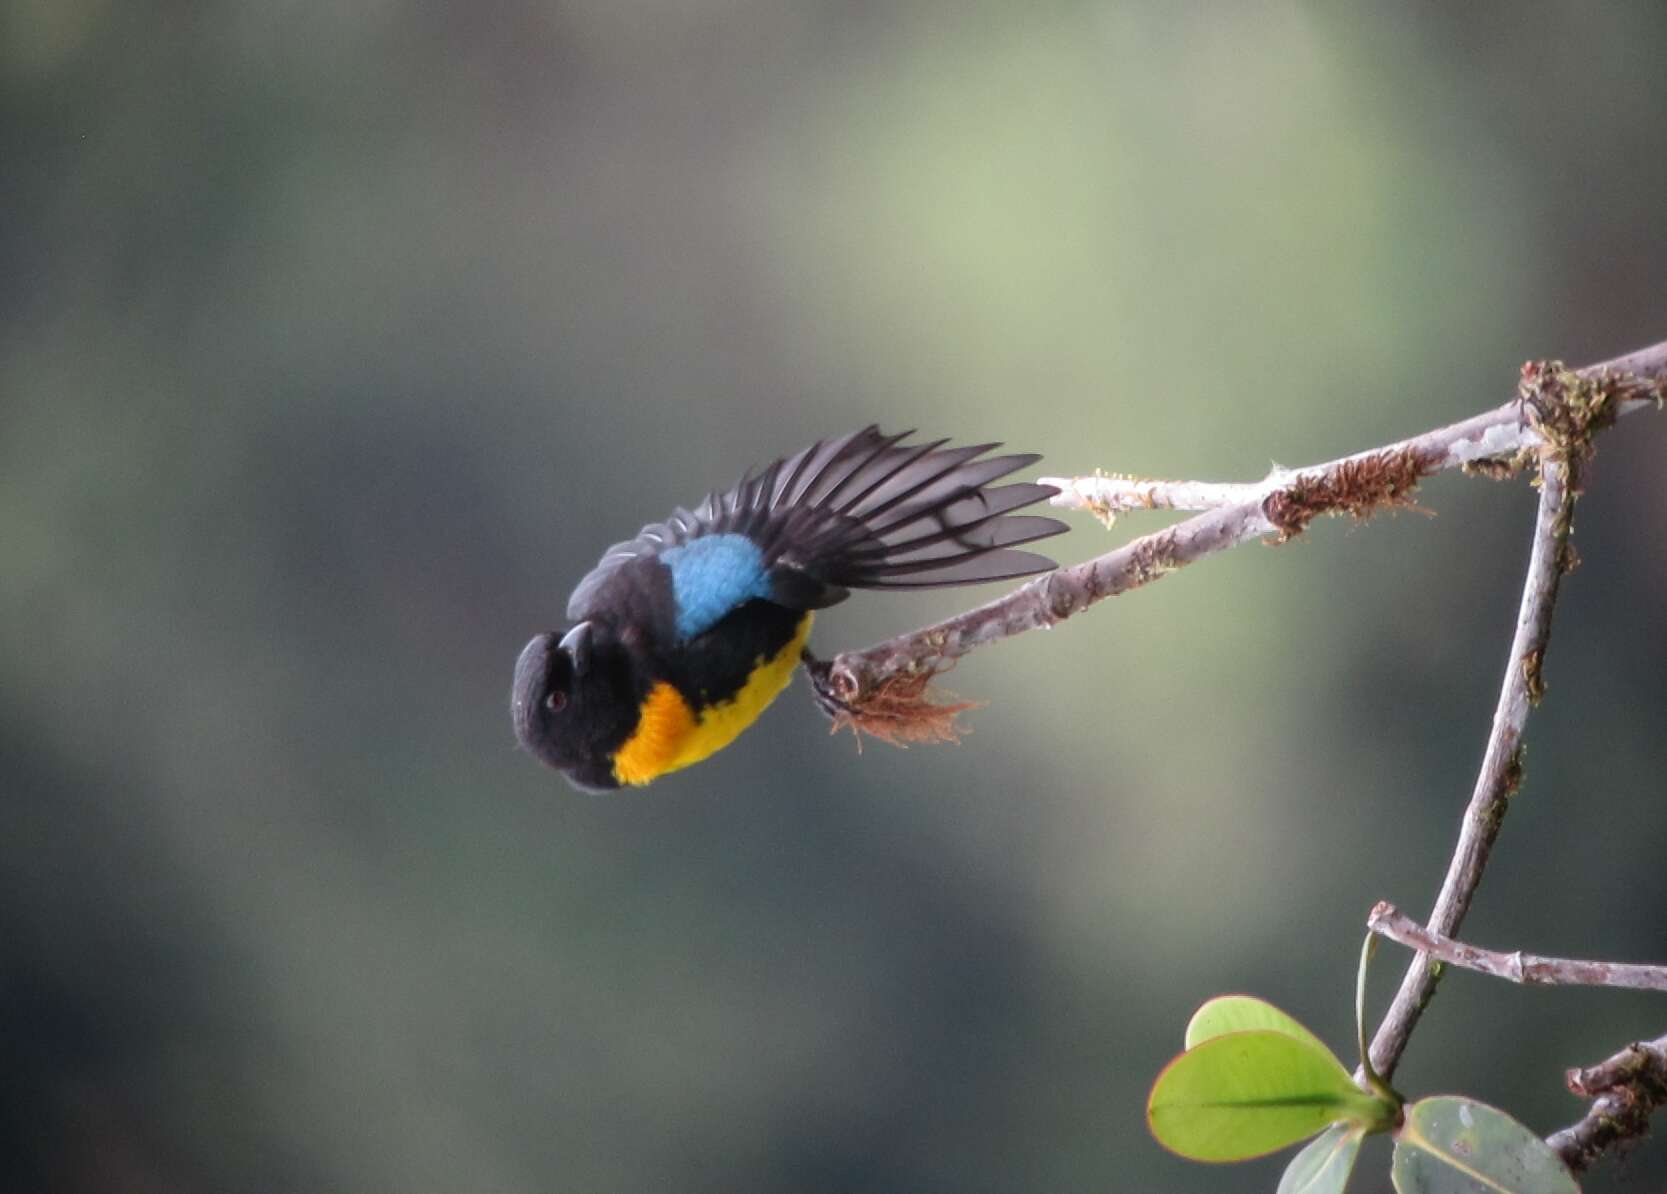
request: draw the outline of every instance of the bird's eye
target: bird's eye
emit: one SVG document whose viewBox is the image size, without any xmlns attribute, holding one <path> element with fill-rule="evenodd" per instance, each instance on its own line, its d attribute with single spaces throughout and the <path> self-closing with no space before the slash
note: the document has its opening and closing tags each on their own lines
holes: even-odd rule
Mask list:
<svg viewBox="0 0 1667 1194">
<path fill-rule="evenodd" d="M 567 696 L 565 692 L 559 691 L 551 691 L 545 699 L 545 706 L 551 713 L 561 712 L 567 705 Z"/>
</svg>

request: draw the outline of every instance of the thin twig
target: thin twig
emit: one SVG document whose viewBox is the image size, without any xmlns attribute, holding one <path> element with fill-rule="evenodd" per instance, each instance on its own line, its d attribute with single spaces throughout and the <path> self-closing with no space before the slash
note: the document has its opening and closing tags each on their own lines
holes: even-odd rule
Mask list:
<svg viewBox="0 0 1667 1194">
<path fill-rule="evenodd" d="M 1513 466 L 1525 450 L 1536 450 L 1546 442 L 1545 429 L 1521 401 L 1513 401 L 1458 423 L 1383 447 L 1308 468 L 1278 472 L 1263 482 L 1242 487 L 1241 498 L 1080 564 L 1049 573 L 988 604 L 866 649 L 841 653 L 814 677 L 818 700 L 828 707 L 859 711 L 866 700 L 896 677 L 929 675 L 980 646 L 1030 630 L 1050 627 L 1099 601 L 1131 590 L 1209 555 L 1258 538 L 1288 539 L 1319 514 L 1350 513 L 1362 518 L 1376 509 L 1407 503 L 1407 494 L 1421 476 L 1461 466 L 1488 472 Z M 1627 413 L 1667 396 L 1667 346 L 1666 342 L 1579 371 L 1545 370 L 1602 391 L 1611 414 Z M 1064 493 L 1055 502 L 1072 504 Z"/>
<path fill-rule="evenodd" d="M 1546 1137 L 1546 1142 L 1575 1173 L 1588 1168 L 1604 1151 L 1645 1135 L 1652 1112 L 1667 1103 L 1667 1035 L 1651 1041 L 1635 1043 L 1598 1065 L 1566 1071 L 1567 1087 L 1576 1095 L 1594 1100 L 1583 1119 Z"/>
<path fill-rule="evenodd" d="M 1376 934 L 1442 962 L 1520 984 L 1603 986 L 1667 992 L 1667 965 L 1617 963 L 1548 957 L 1518 951 L 1507 953 L 1482 949 L 1427 930 L 1388 902 L 1378 902 L 1369 915 L 1368 928 Z"/>
<path fill-rule="evenodd" d="M 1546 457 L 1541 472 L 1541 491 L 1531 553 L 1517 623 L 1482 764 L 1461 824 L 1458 842 L 1428 923 L 1431 930 L 1443 936 L 1454 936 L 1467 912 L 1503 820 L 1509 800 L 1521 780 L 1521 737 L 1530 707 L 1542 692 L 1541 669 L 1559 584 L 1566 562 L 1575 489 L 1569 482 L 1570 462 Z M 1387 1078 L 1393 1074 L 1412 1030 L 1434 990 L 1442 969 L 1421 953 L 1415 957 L 1375 1035 L 1370 1054 L 1374 1067 Z"/>
<path fill-rule="evenodd" d="M 1061 490 L 1049 503 L 1057 507 L 1088 510 L 1110 528 L 1119 513 L 1158 509 L 1200 511 L 1241 504 L 1262 499 L 1281 476 L 1281 470 L 1275 470 L 1266 481 L 1251 483 L 1224 483 L 1162 480 L 1120 475 L 1099 474 L 1076 477 L 1041 477 L 1039 482 Z"/>
</svg>

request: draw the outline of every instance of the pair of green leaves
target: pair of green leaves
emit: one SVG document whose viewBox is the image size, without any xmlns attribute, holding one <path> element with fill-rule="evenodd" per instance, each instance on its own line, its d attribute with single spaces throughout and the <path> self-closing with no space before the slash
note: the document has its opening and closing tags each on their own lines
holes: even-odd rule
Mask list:
<svg viewBox="0 0 1667 1194">
<path fill-rule="evenodd" d="M 1364 1137 L 1391 1130 L 1396 1138 L 1392 1177 L 1399 1194 L 1577 1194 L 1578 1188 L 1561 1161 L 1532 1131 L 1493 1107 L 1454 1095 L 1423 1099 L 1403 1109 L 1399 1098 L 1381 1082 L 1373 1082 L 1376 1094 L 1361 1090 L 1341 1061 L 1312 1032 L 1278 1008 L 1250 996 L 1232 995 L 1208 1001 L 1193 1017 L 1186 1030 L 1186 1050 L 1161 1071 L 1150 1093 L 1147 1119 L 1159 1143 L 1184 1157 L 1221 1163 L 1263 1156 L 1315 1135 L 1284 1171 L 1277 1194 L 1342 1194 Z"/>
</svg>

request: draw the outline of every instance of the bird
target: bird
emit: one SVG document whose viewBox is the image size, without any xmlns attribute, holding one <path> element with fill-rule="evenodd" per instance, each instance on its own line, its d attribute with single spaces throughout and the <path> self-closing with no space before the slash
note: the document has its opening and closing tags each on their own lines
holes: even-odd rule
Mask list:
<svg viewBox="0 0 1667 1194">
<path fill-rule="evenodd" d="M 519 745 L 584 791 L 603 792 L 641 785 L 703 760 L 733 742 L 787 686 L 804 653 L 815 612 L 845 599 L 853 591 L 959 586 L 1017 578 L 1051 570 L 1055 561 L 1017 546 L 1064 532 L 1067 524 L 1048 517 L 1013 513 L 1059 492 L 1044 483 L 991 484 L 1041 459 L 1035 454 L 986 455 L 1000 443 L 950 447 L 948 438 L 908 444 L 912 431 L 889 435 L 873 426 L 819 442 L 743 476 L 740 482 L 610 548 L 570 594 L 566 624 L 534 636 L 519 654 L 512 679 L 511 714 Z"/>
</svg>

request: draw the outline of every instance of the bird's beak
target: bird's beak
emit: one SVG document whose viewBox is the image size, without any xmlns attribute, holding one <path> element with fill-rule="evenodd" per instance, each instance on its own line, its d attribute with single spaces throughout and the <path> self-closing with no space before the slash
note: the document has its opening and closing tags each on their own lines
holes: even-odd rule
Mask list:
<svg viewBox="0 0 1667 1194">
<path fill-rule="evenodd" d="M 572 659 L 575 677 L 582 677 L 589 669 L 591 657 L 592 623 L 587 620 L 577 624 L 563 636 L 559 644 L 560 648 L 568 653 Z"/>
</svg>

